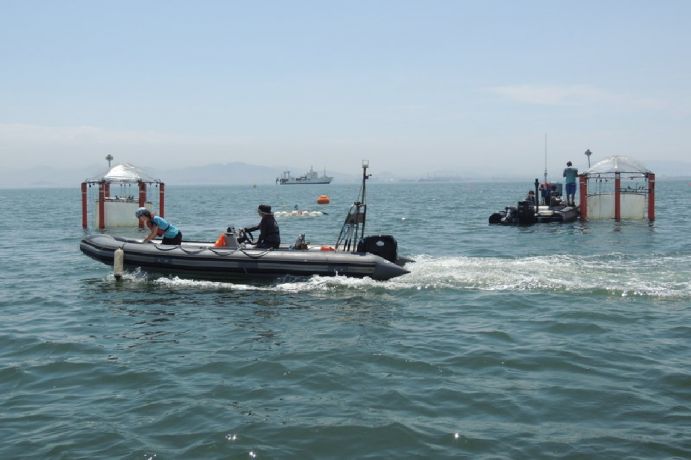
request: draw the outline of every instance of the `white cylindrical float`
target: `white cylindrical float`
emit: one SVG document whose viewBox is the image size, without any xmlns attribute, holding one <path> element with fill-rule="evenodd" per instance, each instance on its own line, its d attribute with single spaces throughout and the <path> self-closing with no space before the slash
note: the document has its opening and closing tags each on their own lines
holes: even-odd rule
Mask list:
<svg viewBox="0 0 691 460">
<path fill-rule="evenodd" d="M 114 257 L 113 270 L 114 276 L 116 280 L 121 280 L 124 272 L 124 250 L 121 248 L 119 248 L 114 251 Z"/>
</svg>

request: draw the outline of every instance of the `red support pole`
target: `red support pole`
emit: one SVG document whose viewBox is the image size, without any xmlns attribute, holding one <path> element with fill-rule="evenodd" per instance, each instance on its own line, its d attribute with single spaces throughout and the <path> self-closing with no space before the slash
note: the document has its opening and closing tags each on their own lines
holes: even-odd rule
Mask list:
<svg viewBox="0 0 691 460">
<path fill-rule="evenodd" d="M 614 185 L 615 189 L 614 200 L 614 204 L 615 210 L 614 208 L 615 217 L 616 222 L 621 220 L 621 177 L 619 172 L 615 172 L 615 181 Z"/>
<path fill-rule="evenodd" d="M 588 184 L 586 175 L 579 175 L 579 210 L 580 220 L 584 221 L 588 219 L 587 206 L 587 184 Z"/>
<path fill-rule="evenodd" d="M 81 186 L 81 190 L 82 212 L 82 226 L 84 230 L 88 227 L 87 216 L 87 183 L 82 181 Z"/>
<path fill-rule="evenodd" d="M 105 182 L 101 181 L 99 184 L 99 201 L 98 205 L 99 213 L 99 221 L 98 219 L 99 230 L 105 229 Z"/>
<path fill-rule="evenodd" d="M 105 197 L 110 197 L 110 184 L 109 182 L 105 182 Z"/>
<path fill-rule="evenodd" d="M 146 187 L 146 183 L 142 181 L 139 181 L 139 198 L 138 196 L 139 207 L 144 207 L 146 202 L 146 193 L 147 195 Z M 143 225 L 141 221 L 139 221 L 139 228 L 143 228 Z"/>
<path fill-rule="evenodd" d="M 165 186 L 163 182 L 159 182 L 159 214 L 161 218 L 165 217 L 164 213 L 165 205 L 165 201 L 164 196 Z"/>
<path fill-rule="evenodd" d="M 648 173 L 648 218 L 650 222 L 655 220 L 655 173 Z"/>
</svg>

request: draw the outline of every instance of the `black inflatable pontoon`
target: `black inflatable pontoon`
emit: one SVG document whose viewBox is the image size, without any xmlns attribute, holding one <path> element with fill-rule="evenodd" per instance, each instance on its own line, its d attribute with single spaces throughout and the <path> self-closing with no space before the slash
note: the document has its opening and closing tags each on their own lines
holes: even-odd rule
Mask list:
<svg viewBox="0 0 691 460">
<path fill-rule="evenodd" d="M 544 223 L 557 222 L 562 223 L 575 221 L 579 214 L 577 207 L 560 205 L 554 206 L 536 206 L 532 203 L 523 201 L 518 203 L 518 207 L 506 207 L 504 211 L 497 212 L 490 215 L 489 220 L 489 224 L 514 225 L 530 225 L 538 223 Z"/>
<path fill-rule="evenodd" d="M 328 276 L 341 275 L 355 277 L 370 277 L 377 280 L 385 280 L 408 273 L 404 268 L 378 255 L 366 252 L 350 252 L 331 250 L 325 251 L 319 246 L 302 249 L 293 249 L 286 247 L 271 250 L 246 248 L 241 245 L 237 248 L 214 247 L 214 243 L 194 242 L 184 242 L 178 246 L 171 246 L 154 243 L 146 243 L 136 240 L 115 237 L 105 234 L 89 235 L 81 241 L 80 248 L 83 253 L 99 261 L 109 265 L 114 264 L 114 251 L 121 248 L 124 252 L 124 268 L 140 268 L 145 271 L 175 275 L 186 277 L 218 280 L 242 277 L 276 277 L 286 275 L 315 275 Z M 384 235 L 373 239 L 374 246 L 379 242 L 389 246 L 396 241 Z"/>
<path fill-rule="evenodd" d="M 536 205 L 535 201 L 519 201 L 515 207 L 511 206 L 507 207 L 502 211 L 496 212 L 489 216 L 489 224 L 514 225 L 530 225 L 538 223 L 546 223 L 557 222 L 562 223 L 575 221 L 579 215 L 579 211 L 578 206 L 564 205 L 560 195 L 554 194 L 544 198 L 548 205 Z M 539 201 L 538 188 L 538 179 L 535 179 L 535 195 Z M 558 190 L 562 190 L 559 186 Z"/>
</svg>

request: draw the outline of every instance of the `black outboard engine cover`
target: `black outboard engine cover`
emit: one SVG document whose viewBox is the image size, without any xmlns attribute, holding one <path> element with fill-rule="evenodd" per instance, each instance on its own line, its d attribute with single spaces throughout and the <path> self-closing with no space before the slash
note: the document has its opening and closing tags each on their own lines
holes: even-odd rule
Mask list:
<svg viewBox="0 0 691 460">
<path fill-rule="evenodd" d="M 397 242 L 392 235 L 375 235 L 371 236 L 367 236 L 359 241 L 357 247 L 357 252 L 367 252 L 381 257 L 391 262 L 396 263 L 397 257 Z"/>
<path fill-rule="evenodd" d="M 517 222 L 518 222 L 518 212 L 516 207 L 506 207 L 504 213 L 505 214 L 500 223 L 505 224 L 513 224 Z"/>
<path fill-rule="evenodd" d="M 536 212 L 534 204 L 528 201 L 520 201 L 517 208 L 518 216 L 518 223 L 524 225 L 528 225 L 536 223 Z"/>
<path fill-rule="evenodd" d="M 502 212 L 497 212 L 492 214 L 491 214 L 488 220 L 489 220 L 489 224 L 497 224 L 501 223 L 503 218 L 505 218 L 506 214 Z"/>
</svg>

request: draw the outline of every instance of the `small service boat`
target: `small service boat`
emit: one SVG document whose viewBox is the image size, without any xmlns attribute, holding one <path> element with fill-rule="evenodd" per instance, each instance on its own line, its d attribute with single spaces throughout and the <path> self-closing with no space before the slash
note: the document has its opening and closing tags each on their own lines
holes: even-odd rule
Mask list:
<svg viewBox="0 0 691 460">
<path fill-rule="evenodd" d="M 532 200 L 519 201 L 516 206 L 508 206 L 502 211 L 496 212 L 491 214 L 488 219 L 490 224 L 513 225 L 530 225 L 538 223 L 566 223 L 575 221 L 579 215 L 579 207 L 575 205 L 569 205 L 564 203 L 560 194 L 561 188 L 561 184 L 554 184 L 560 186 L 554 188 L 555 192 L 543 194 L 544 199 L 547 204 L 542 205 L 536 204 L 535 196 L 539 197 L 538 192 L 538 181 L 536 178 L 535 183 L 535 193 Z"/>
<path fill-rule="evenodd" d="M 514 207 L 507 207 L 502 211 L 496 212 L 490 215 L 489 220 L 489 224 L 514 225 L 530 225 L 538 223 L 549 223 L 553 222 L 564 223 L 575 221 L 579 217 L 578 207 L 562 205 L 552 206 L 537 205 L 526 201 L 521 201 Z"/>
<path fill-rule="evenodd" d="M 175 275 L 180 277 L 219 280 L 292 276 L 330 276 L 369 277 L 375 280 L 386 280 L 409 273 L 403 266 L 411 259 L 398 256 L 397 242 L 392 235 L 364 236 L 367 206 L 365 202 L 365 184 L 369 176 L 367 172 L 368 164 L 365 160 L 363 164 L 363 179 L 358 201 L 354 202 L 347 215 L 335 245 L 312 245 L 305 242 L 304 234 L 300 234 L 293 245 L 283 245 L 275 249 L 258 249 L 251 246 L 252 235 L 241 230 L 237 231 L 231 227 L 215 242 L 183 242 L 179 245 L 162 245 L 159 241 L 144 243 L 140 240 L 116 237 L 105 234 L 94 234 L 81 239 L 80 248 L 85 255 L 108 265 L 113 265 L 117 273 L 119 263 L 126 269 L 139 269 L 149 272 Z"/>
</svg>

